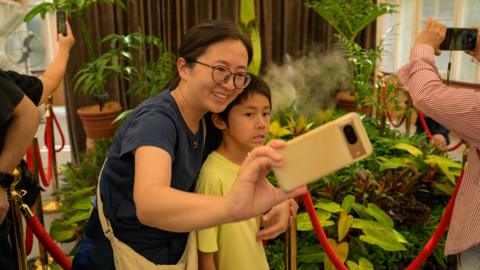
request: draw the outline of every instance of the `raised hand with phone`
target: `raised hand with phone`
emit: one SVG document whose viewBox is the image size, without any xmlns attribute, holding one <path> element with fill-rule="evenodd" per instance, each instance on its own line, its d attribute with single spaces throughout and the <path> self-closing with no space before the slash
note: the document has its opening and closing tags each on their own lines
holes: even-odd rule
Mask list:
<svg viewBox="0 0 480 270">
<path fill-rule="evenodd" d="M 67 36 L 67 30 L 66 25 L 67 17 L 66 12 L 61 10 L 57 10 L 56 13 L 56 20 L 57 30 L 57 34 L 62 34 L 63 36 Z"/>
<path fill-rule="evenodd" d="M 416 44 L 426 44 L 433 47 L 436 55 L 440 55 L 440 50 L 461 50 L 465 51 L 471 55 L 475 55 L 476 51 L 478 55 L 480 41 L 478 29 L 474 28 L 448 28 L 444 25 L 430 18 L 429 17 L 425 27 L 417 37 L 415 43 Z"/>
<path fill-rule="evenodd" d="M 58 88 L 59 84 L 63 81 L 66 69 L 70 54 L 70 51 L 76 41 L 73 35 L 69 24 L 67 18 L 67 14 L 63 13 L 65 18 L 64 23 L 66 34 L 60 33 L 58 27 L 57 30 L 57 34 L 58 50 L 56 55 L 50 63 L 44 73 L 40 76 L 43 86 L 43 91 L 41 99 L 40 104 L 46 101 L 49 95 Z M 57 21 L 57 28 L 58 26 L 59 21 Z"/>
</svg>

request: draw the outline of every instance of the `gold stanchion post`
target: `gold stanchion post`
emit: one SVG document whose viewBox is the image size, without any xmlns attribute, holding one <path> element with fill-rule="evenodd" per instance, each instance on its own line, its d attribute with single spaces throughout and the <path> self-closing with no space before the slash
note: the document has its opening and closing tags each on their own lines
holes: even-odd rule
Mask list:
<svg viewBox="0 0 480 270">
<path fill-rule="evenodd" d="M 290 226 L 285 233 L 285 270 L 296 270 L 297 268 L 297 231 L 296 218 L 295 218 Z"/>
<path fill-rule="evenodd" d="M 38 138 L 35 136 L 32 142 L 33 156 L 33 176 L 37 183 L 39 183 L 39 171 L 38 167 L 39 161 L 36 155 L 36 151 L 38 144 Z M 39 260 L 35 263 L 40 266 L 40 269 L 48 269 L 48 255 L 43 245 L 38 240 L 39 254 Z M 35 212 L 38 218 L 42 225 L 44 225 L 43 209 L 41 191 L 36 199 L 35 206 Z"/>
<path fill-rule="evenodd" d="M 27 266 L 26 253 L 24 241 L 23 232 L 22 215 L 20 211 L 20 207 L 22 204 L 22 197 L 24 194 L 20 193 L 15 190 L 15 187 L 20 180 L 20 172 L 16 168 L 13 173 L 15 180 L 7 191 L 7 195 L 9 199 L 10 208 L 9 215 L 12 225 L 10 232 L 10 240 L 12 248 L 14 255 L 17 259 L 18 269 L 21 270 L 27 270 Z"/>
<path fill-rule="evenodd" d="M 51 138 L 45 138 L 51 140 L 50 143 L 53 147 L 52 162 L 52 191 L 53 196 L 52 200 L 43 207 L 43 211 L 48 214 L 49 213 L 55 213 L 59 211 L 60 204 L 59 185 L 58 179 L 55 147 L 54 124 L 54 120 L 52 116 L 50 123 L 50 127 L 45 127 L 51 129 Z M 52 100 L 52 96 L 49 96 L 48 101 L 44 104 L 46 104 L 46 117 L 51 117 L 53 114 Z"/>
</svg>

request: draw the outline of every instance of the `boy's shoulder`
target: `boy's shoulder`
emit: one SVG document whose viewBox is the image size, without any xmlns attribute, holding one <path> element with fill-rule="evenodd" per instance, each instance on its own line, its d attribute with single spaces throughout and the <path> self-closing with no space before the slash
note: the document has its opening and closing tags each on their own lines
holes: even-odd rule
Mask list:
<svg viewBox="0 0 480 270">
<path fill-rule="evenodd" d="M 219 153 L 215 151 L 214 151 L 208 155 L 201 168 L 200 173 L 200 179 L 207 177 L 210 178 L 218 178 L 219 174 L 221 174 L 221 170 L 218 169 L 223 167 L 222 166 L 222 162 L 221 157 Z"/>
<path fill-rule="evenodd" d="M 231 178 L 235 178 L 237 172 L 238 172 L 239 165 L 234 164 L 225 157 L 216 151 L 209 154 L 202 167 L 199 174 L 197 186 L 224 186 L 233 181 Z"/>
</svg>

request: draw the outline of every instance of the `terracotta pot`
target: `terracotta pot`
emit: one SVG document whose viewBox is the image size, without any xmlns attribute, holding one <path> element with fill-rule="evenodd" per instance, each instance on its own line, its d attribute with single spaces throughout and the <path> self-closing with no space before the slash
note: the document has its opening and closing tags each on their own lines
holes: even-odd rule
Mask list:
<svg viewBox="0 0 480 270">
<path fill-rule="evenodd" d="M 107 102 L 104 106 L 102 111 L 99 110 L 99 106 L 97 105 L 82 107 L 77 110 L 77 113 L 82 121 L 85 133 L 88 138 L 95 139 L 103 138 L 112 136 L 119 124 L 119 123 L 112 124 L 113 120 L 120 114 L 122 109 L 119 103 L 115 102 Z"/>
<path fill-rule="evenodd" d="M 341 109 L 347 112 L 358 112 L 360 111 L 367 115 L 370 115 L 372 107 L 368 106 L 361 106 L 361 108 L 358 108 L 356 103 L 355 96 L 353 95 L 349 92 L 342 91 L 337 93 L 336 98 L 337 104 L 337 108 Z"/>
</svg>

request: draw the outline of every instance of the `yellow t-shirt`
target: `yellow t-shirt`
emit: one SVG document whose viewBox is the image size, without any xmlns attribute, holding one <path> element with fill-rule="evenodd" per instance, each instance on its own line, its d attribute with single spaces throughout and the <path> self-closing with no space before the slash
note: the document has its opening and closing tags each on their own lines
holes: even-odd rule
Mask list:
<svg viewBox="0 0 480 270">
<path fill-rule="evenodd" d="M 269 268 L 262 242 L 256 240 L 256 233 L 258 232 L 260 223 L 259 218 L 253 218 L 244 221 L 226 224 L 198 231 L 198 249 L 203 252 L 215 252 L 214 258 L 217 270 L 236 270 L 240 269 L 259 270 L 268 270 Z M 223 196 L 227 194 L 236 178 L 240 166 L 232 162 L 214 150 L 208 157 L 202 167 L 196 187 L 196 192 L 198 193 Z"/>
</svg>

